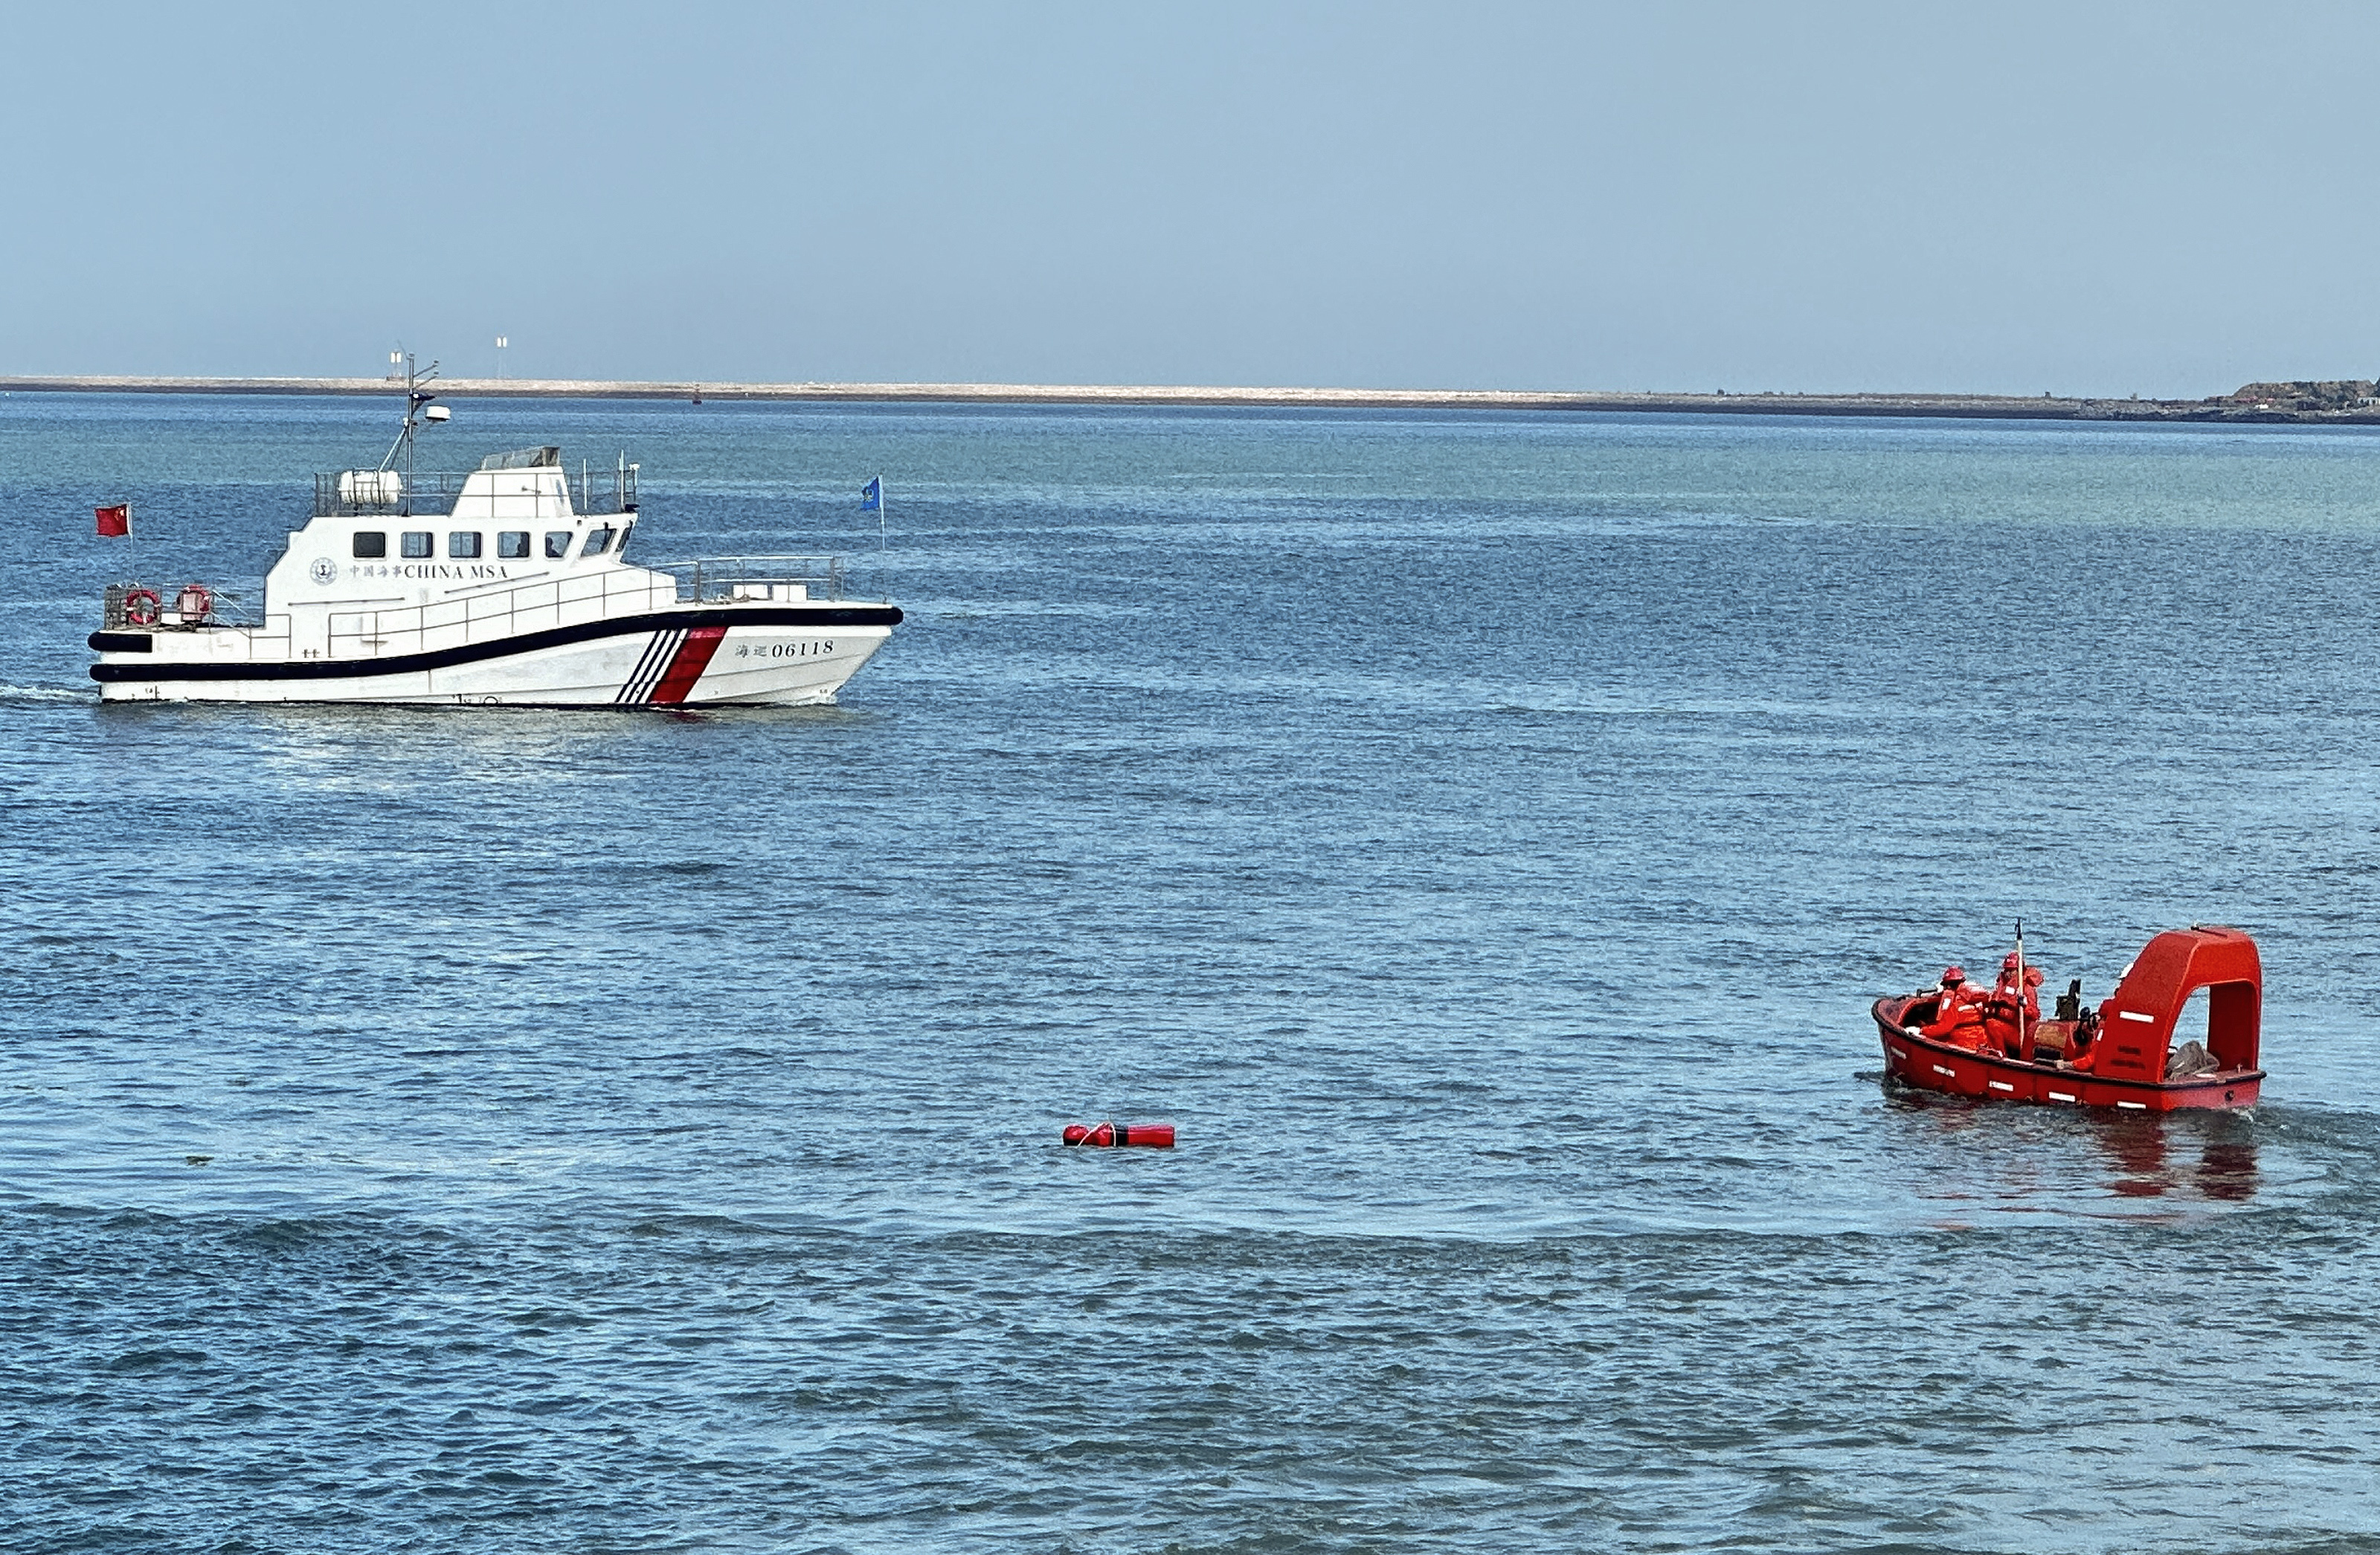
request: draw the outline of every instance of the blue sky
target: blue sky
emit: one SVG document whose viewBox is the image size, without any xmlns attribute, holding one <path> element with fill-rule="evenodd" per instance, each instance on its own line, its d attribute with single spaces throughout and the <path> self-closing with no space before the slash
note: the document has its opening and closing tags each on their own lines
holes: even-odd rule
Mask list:
<svg viewBox="0 0 2380 1555">
<path fill-rule="evenodd" d="M 372 374 L 398 341 L 465 375 L 492 371 L 500 331 L 513 376 L 1712 390 L 1913 389 L 2204 395 L 2256 377 L 2380 376 L 2372 293 L 2380 9 L 2173 6 L 852 6 L 747 5 L 62 6 L 0 0 L 0 131 L 9 151 L 0 253 L 0 371 Z"/>
</svg>

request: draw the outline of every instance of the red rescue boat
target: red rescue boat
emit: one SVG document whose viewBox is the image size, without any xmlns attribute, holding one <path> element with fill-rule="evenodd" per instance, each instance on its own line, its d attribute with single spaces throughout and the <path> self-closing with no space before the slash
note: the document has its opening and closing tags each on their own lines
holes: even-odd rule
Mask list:
<svg viewBox="0 0 2380 1555">
<path fill-rule="evenodd" d="M 1947 990 L 1939 988 L 1876 1001 L 1871 1009 L 1884 1048 L 1887 1076 L 1917 1088 L 1978 1099 L 2153 1112 L 2190 1109 L 2242 1110 L 2255 1106 L 2260 1093 L 2261 961 L 2252 938 L 2232 928 L 2195 926 L 2154 937 L 2096 1011 L 2081 1010 L 2078 983 L 2058 1002 L 2056 1018 L 2043 1020 L 2009 1011 L 2012 1019 L 1941 1037 L 1926 1036 L 1924 1028 L 1938 1025 Z M 2192 994 L 2207 990 L 2205 1037 L 2174 1049 L 2175 1026 Z"/>
</svg>

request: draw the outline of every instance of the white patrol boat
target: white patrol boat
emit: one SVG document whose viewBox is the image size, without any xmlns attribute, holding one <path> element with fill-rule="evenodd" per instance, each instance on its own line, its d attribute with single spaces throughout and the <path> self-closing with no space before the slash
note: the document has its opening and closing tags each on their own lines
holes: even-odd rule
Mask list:
<svg viewBox="0 0 2380 1555">
<path fill-rule="evenodd" d="M 623 559 L 638 516 L 637 465 L 571 475 L 552 445 L 491 456 L 467 475 L 416 475 L 410 466 L 417 428 L 448 419 L 425 388 L 429 374 L 407 373 L 405 427 L 379 468 L 317 477 L 312 516 L 267 574 L 255 620 L 220 619 L 216 595 L 196 583 L 167 595 L 136 584 L 109 586 L 91 673 L 103 699 L 644 707 L 786 706 L 825 703 L 884 644 L 903 613 L 892 605 L 843 601 L 838 558 L 745 557 L 644 567 Z"/>
</svg>

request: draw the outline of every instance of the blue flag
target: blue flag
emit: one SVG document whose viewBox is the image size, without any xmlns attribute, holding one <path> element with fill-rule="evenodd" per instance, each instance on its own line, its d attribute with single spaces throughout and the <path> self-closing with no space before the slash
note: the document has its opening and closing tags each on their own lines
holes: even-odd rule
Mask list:
<svg viewBox="0 0 2380 1555">
<path fill-rule="evenodd" d="M 880 477 L 874 478 L 862 489 L 863 511 L 881 511 L 881 487 Z"/>
</svg>

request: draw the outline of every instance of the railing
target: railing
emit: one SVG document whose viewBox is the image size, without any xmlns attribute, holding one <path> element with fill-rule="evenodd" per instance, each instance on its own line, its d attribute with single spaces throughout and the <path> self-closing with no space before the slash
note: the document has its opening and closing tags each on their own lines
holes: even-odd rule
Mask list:
<svg viewBox="0 0 2380 1555">
<path fill-rule="evenodd" d="M 408 478 L 399 471 L 353 470 L 316 474 L 313 516 L 443 516 L 451 513 L 468 475 L 462 473 L 419 472 Z"/>
<path fill-rule="evenodd" d="M 638 466 L 629 463 L 612 469 L 583 464 L 576 480 L 565 475 L 576 514 L 592 516 L 609 516 L 634 513 L 638 509 Z"/>
<path fill-rule="evenodd" d="M 751 600 L 841 600 L 844 596 L 844 569 L 841 556 L 744 556 L 702 558 L 685 563 L 654 565 L 654 570 L 669 573 L 677 579 L 680 600 L 690 601 Z"/>
<path fill-rule="evenodd" d="M 367 659 L 474 645 L 536 631 L 665 608 L 679 603 L 679 590 L 673 577 L 637 567 L 605 567 L 593 572 L 530 581 L 505 589 L 472 594 L 424 605 L 332 612 L 328 625 L 330 658 L 342 660 Z"/>
<path fill-rule="evenodd" d="M 179 608 L 182 589 L 167 586 L 148 586 L 136 581 L 105 585 L 103 593 L 103 630 L 120 630 L 133 627 L 126 602 L 132 590 L 144 589 L 157 595 L 162 604 L 154 620 L 138 630 L 197 630 L 203 626 L 255 628 L 264 625 L 262 619 L 249 613 L 251 600 L 248 593 L 205 586 L 211 606 L 202 617 L 187 616 Z"/>
<path fill-rule="evenodd" d="M 401 471 L 351 470 L 316 474 L 313 516 L 440 516 L 451 515 L 470 472 L 417 472 L 409 476 Z M 638 505 L 638 467 L 633 464 L 601 469 L 585 463 L 575 475 L 565 471 L 563 476 L 576 516 L 602 516 L 637 512 Z"/>
<path fill-rule="evenodd" d="M 340 660 L 361 660 L 474 645 L 531 632 L 702 601 L 842 600 L 844 573 L 841 557 L 770 556 L 711 558 L 654 567 L 608 566 L 413 606 L 333 611 L 328 621 L 329 657 Z"/>
</svg>

